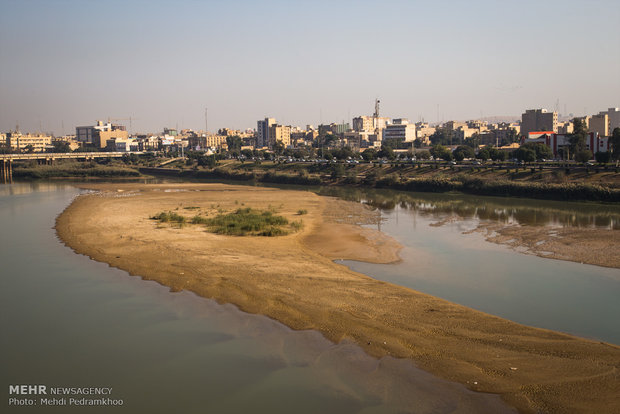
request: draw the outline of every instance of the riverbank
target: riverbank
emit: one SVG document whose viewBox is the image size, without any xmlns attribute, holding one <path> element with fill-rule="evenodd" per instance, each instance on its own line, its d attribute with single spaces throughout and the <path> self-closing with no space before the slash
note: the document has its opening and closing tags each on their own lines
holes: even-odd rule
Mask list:
<svg viewBox="0 0 620 414">
<path fill-rule="evenodd" d="M 87 162 L 69 161 L 65 161 L 50 165 L 39 165 L 35 163 L 26 163 L 17 165 L 14 169 L 13 174 L 13 178 L 26 179 L 70 178 L 113 178 L 140 177 L 141 175 L 137 168 L 131 168 L 123 163 L 110 161 L 110 164 L 103 164 L 92 161 Z"/>
<path fill-rule="evenodd" d="M 57 221 L 57 232 L 64 242 L 78 252 L 170 287 L 172 291 L 188 290 L 223 303 L 233 303 L 246 312 L 264 314 L 295 329 L 315 329 L 332 341 L 353 340 L 373 356 L 391 356 L 411 359 L 421 367 L 441 377 L 464 384 L 473 390 L 502 394 L 503 399 L 525 412 L 600 412 L 620 410 L 619 388 L 620 347 L 591 341 L 551 331 L 524 326 L 402 287 L 372 279 L 332 262 L 331 258 L 361 260 L 386 263 L 396 260 L 399 246 L 395 241 L 357 226 L 376 219 L 376 214 L 361 205 L 318 196 L 313 193 L 266 188 L 197 184 L 153 185 L 108 184 L 88 186 L 103 192 L 80 197 L 60 215 Z M 272 208 L 285 217 L 304 220 L 304 227 L 300 232 L 280 237 L 235 237 L 210 234 L 203 227 L 191 225 L 181 227 L 158 223 L 150 218 L 160 212 L 169 210 L 189 216 L 233 210 L 241 206 L 261 209 Z M 328 244 L 329 236 L 340 235 L 338 241 Z M 325 229 L 333 230 L 326 238 Z M 347 222 L 353 216 L 361 219 Z"/>
<path fill-rule="evenodd" d="M 372 164 L 357 165 L 335 164 L 256 164 L 228 162 L 220 167 L 208 168 L 178 169 L 170 168 L 140 168 L 141 172 L 148 174 L 201 179 L 221 179 L 297 185 L 324 185 L 391 189 L 404 191 L 431 192 L 441 193 L 455 191 L 468 194 L 573 201 L 620 202 L 620 174 L 617 169 L 601 168 L 583 168 L 544 170 L 531 167 L 509 165 L 501 167 L 495 166 L 457 167 L 438 164 L 420 164 L 416 165 L 399 163 L 390 165 Z"/>
</svg>

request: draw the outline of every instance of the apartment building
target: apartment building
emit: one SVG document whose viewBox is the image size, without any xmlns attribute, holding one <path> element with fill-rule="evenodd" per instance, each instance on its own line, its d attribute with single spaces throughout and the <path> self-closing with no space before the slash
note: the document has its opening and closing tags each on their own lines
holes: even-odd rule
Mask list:
<svg viewBox="0 0 620 414">
<path fill-rule="evenodd" d="M 590 119 L 588 130 L 588 132 L 596 132 L 599 136 L 606 137 L 610 135 L 609 126 L 609 117 L 606 112 L 602 112 L 597 115 L 593 115 Z"/>
<path fill-rule="evenodd" d="M 378 117 L 376 118 L 372 116 L 359 116 L 352 119 L 352 129 L 357 132 L 374 132 L 376 129 L 383 130 L 390 121 L 390 117 Z"/>
<path fill-rule="evenodd" d="M 557 134 L 558 130 L 558 117 L 557 112 L 549 112 L 545 109 L 531 109 L 522 114 L 521 127 L 520 135 L 527 137 L 529 132 L 542 131 L 552 131 Z"/>
<path fill-rule="evenodd" d="M 273 118 L 264 118 L 266 119 L 257 121 L 256 142 L 256 148 L 262 148 L 268 146 L 269 142 L 270 127 L 276 124 L 276 120 Z"/>
<path fill-rule="evenodd" d="M 21 152 L 25 151 L 27 147 L 31 146 L 34 152 L 45 152 L 48 147 L 51 147 L 52 143 L 52 138 L 53 137 L 41 134 L 34 135 L 28 134 L 24 135 L 19 132 L 10 132 L 6 134 L 5 142 L 7 146 L 13 150 Z"/>
<path fill-rule="evenodd" d="M 285 147 L 289 147 L 291 144 L 291 126 L 285 126 L 276 124 L 269 127 L 268 144 L 269 148 L 273 148 L 276 142 L 281 141 Z"/>
</svg>

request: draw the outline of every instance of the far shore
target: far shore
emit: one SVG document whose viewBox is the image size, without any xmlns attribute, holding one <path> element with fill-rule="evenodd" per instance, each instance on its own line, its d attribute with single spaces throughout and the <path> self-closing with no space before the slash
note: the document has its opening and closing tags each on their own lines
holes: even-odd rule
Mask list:
<svg viewBox="0 0 620 414">
<path fill-rule="evenodd" d="M 222 303 L 233 303 L 245 312 L 266 315 L 292 328 L 317 330 L 333 342 L 351 340 L 375 357 L 391 356 L 410 359 L 422 368 L 440 377 L 463 384 L 472 390 L 500 394 L 507 403 L 526 413 L 620 412 L 620 347 L 548 330 L 525 326 L 403 287 L 376 280 L 335 263 L 332 259 L 348 259 L 384 263 L 397 262 L 400 245 L 394 240 L 376 231 L 358 226 L 377 219 L 376 214 L 362 204 L 322 197 L 310 192 L 218 184 L 161 184 L 113 183 L 82 185 L 100 192 L 78 197 L 57 219 L 56 228 L 59 238 L 75 251 L 148 280 L 155 280 L 174 291 L 187 290 Z M 150 219 L 161 211 L 172 211 L 190 217 L 196 214 L 211 216 L 220 211 L 232 211 L 242 206 L 274 210 L 291 220 L 303 220 L 303 228 L 296 233 L 277 237 L 244 237 L 216 235 L 197 225 L 178 226 Z M 356 217 L 353 222 L 344 223 L 338 217 Z"/>
</svg>

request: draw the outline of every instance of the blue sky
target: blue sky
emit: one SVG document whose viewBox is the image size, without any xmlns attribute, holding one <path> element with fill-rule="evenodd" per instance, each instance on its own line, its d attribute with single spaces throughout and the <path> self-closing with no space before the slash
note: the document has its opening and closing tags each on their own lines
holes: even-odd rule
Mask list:
<svg viewBox="0 0 620 414">
<path fill-rule="evenodd" d="M 256 127 L 256 120 L 268 115 L 285 124 L 300 125 L 349 121 L 354 116 L 372 113 L 375 97 L 381 98 L 383 115 L 418 120 L 465 119 L 496 115 L 520 115 L 525 108 L 544 107 L 552 109 L 559 98 L 559 108 L 578 115 L 620 106 L 620 2 L 616 1 L 346 1 L 148 1 L 0 0 L 0 131 L 8 131 L 18 123 L 23 131 L 39 130 L 70 133 L 76 125 L 91 124 L 97 119 L 134 117 L 133 132 L 160 132 L 165 126 L 204 129 L 204 108 L 209 107 L 209 129 Z"/>
</svg>

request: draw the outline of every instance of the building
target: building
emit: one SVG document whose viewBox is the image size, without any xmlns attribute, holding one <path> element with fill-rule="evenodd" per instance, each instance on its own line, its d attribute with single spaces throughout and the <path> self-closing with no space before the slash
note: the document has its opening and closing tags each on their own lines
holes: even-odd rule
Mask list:
<svg viewBox="0 0 620 414">
<path fill-rule="evenodd" d="M 52 137 L 47 135 L 40 134 L 34 135 L 28 134 L 24 135 L 19 132 L 10 132 L 6 134 L 5 142 L 7 147 L 14 151 L 23 152 L 32 149 L 33 152 L 45 152 L 48 148 L 52 146 Z"/>
<path fill-rule="evenodd" d="M 430 145 L 430 136 L 436 132 L 436 127 L 431 127 L 428 123 L 424 122 L 419 122 L 414 125 L 416 125 L 416 133 L 417 139 L 420 139 L 425 145 Z"/>
<path fill-rule="evenodd" d="M 352 119 L 352 129 L 357 132 L 373 132 L 378 129 L 379 130 L 383 130 L 390 121 L 390 118 L 386 117 L 361 116 L 360 116 Z"/>
<path fill-rule="evenodd" d="M 572 122 L 570 121 L 566 121 L 568 122 L 564 122 L 558 123 L 558 134 L 572 134 L 574 130 L 574 127 Z"/>
<path fill-rule="evenodd" d="M 610 135 L 609 126 L 609 117 L 606 112 L 602 112 L 597 115 L 593 115 L 590 119 L 588 130 L 588 132 L 592 132 L 596 133 L 600 136 L 606 137 Z"/>
<path fill-rule="evenodd" d="M 527 137 L 529 132 L 536 131 L 552 131 L 557 134 L 558 128 L 558 117 L 557 112 L 549 112 L 545 109 L 531 109 L 522 114 L 521 127 L 521 136 Z"/>
<path fill-rule="evenodd" d="M 278 141 L 282 142 L 285 147 L 289 147 L 291 144 L 291 126 L 284 126 L 276 124 L 269 127 L 268 144 L 270 150 Z"/>
<path fill-rule="evenodd" d="M 339 124 L 333 123 L 328 124 L 330 125 L 319 125 L 318 130 L 319 136 L 323 136 L 327 134 L 341 135 L 351 129 L 348 123 L 343 123 Z"/>
<path fill-rule="evenodd" d="M 620 108 L 608 108 L 608 111 L 602 111 L 597 115 L 592 116 L 590 120 L 589 131 L 592 132 L 597 132 L 603 136 L 608 136 L 612 135 L 615 128 L 620 128 Z M 606 127 L 601 124 L 605 122 L 604 120 L 606 117 Z M 605 130 L 605 135 L 600 131 Z M 594 128 L 592 125 L 593 121 L 595 124 Z"/>
<path fill-rule="evenodd" d="M 116 139 L 128 139 L 129 135 L 126 130 L 125 126 L 112 124 L 109 122 L 105 123 L 98 120 L 95 126 L 80 126 L 76 127 L 76 137 L 77 141 L 83 144 L 87 144 L 96 146 L 99 148 L 104 148 L 108 145 L 108 141 L 112 141 Z"/>
<path fill-rule="evenodd" d="M 409 123 L 409 120 L 405 119 L 394 119 L 392 123 L 387 125 L 383 131 L 383 140 L 397 140 L 400 142 L 412 142 L 417 138 L 416 131 L 416 125 Z"/>
<path fill-rule="evenodd" d="M 548 131 L 542 131 L 530 133 L 528 139 L 522 138 L 521 144 L 530 143 L 543 143 L 550 147 L 554 155 L 554 158 L 561 158 L 564 154 L 568 154 L 568 147 L 570 147 L 571 134 L 559 134 Z M 587 134 L 586 141 L 586 148 L 594 154 L 597 152 L 608 152 L 610 149 L 610 143 L 608 137 L 600 137 L 596 132 L 591 132 Z"/>
<path fill-rule="evenodd" d="M 188 146 L 195 150 L 204 150 L 208 148 L 221 148 L 225 145 L 227 145 L 226 135 L 203 135 L 201 136 L 194 136 L 188 138 Z"/>
<path fill-rule="evenodd" d="M 371 116 L 359 116 L 352 119 L 352 129 L 357 132 L 368 131 L 374 131 L 374 118 Z"/>
<path fill-rule="evenodd" d="M 620 109 L 618 108 L 608 108 L 607 113 L 609 121 L 609 131 L 610 135 L 613 134 L 613 130 L 616 128 L 620 128 Z"/>
<path fill-rule="evenodd" d="M 54 145 L 57 143 L 67 143 L 69 151 L 73 151 L 80 147 L 80 145 L 75 138 L 75 136 L 71 136 L 53 137 L 52 138 L 52 145 Z"/>
<path fill-rule="evenodd" d="M 257 121 L 256 144 L 256 148 L 262 148 L 268 146 L 269 138 L 269 130 L 271 126 L 276 124 L 276 120 L 273 118 L 264 118 L 266 119 Z"/>
</svg>

